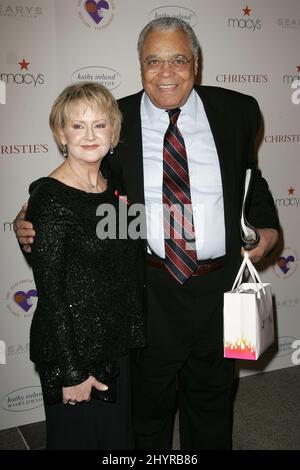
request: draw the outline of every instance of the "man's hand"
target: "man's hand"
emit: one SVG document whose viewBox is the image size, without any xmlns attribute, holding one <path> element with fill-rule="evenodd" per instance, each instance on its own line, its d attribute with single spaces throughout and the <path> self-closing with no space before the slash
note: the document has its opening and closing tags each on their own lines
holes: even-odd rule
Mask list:
<svg viewBox="0 0 300 470">
<path fill-rule="evenodd" d="M 248 251 L 249 257 L 253 263 L 257 263 L 263 258 L 274 248 L 278 241 L 279 237 L 279 233 L 277 230 L 269 228 L 265 228 L 263 229 L 258 229 L 259 235 L 260 235 L 260 239 L 259 243 L 257 247 L 253 249 Z M 242 247 L 242 254 L 244 253 L 244 249 Z"/>
<path fill-rule="evenodd" d="M 14 231 L 19 242 L 22 246 L 23 250 L 27 253 L 31 253 L 31 247 L 30 245 L 34 243 L 35 232 L 33 229 L 33 225 L 29 222 L 25 220 L 25 216 L 27 207 L 27 204 L 23 205 L 21 210 L 18 214 L 14 221 L 13 226 Z"/>
</svg>

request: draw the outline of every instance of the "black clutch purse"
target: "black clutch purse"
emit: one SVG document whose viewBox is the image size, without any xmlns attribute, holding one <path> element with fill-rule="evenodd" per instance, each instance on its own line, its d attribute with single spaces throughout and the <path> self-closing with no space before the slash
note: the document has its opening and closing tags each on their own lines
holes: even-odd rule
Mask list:
<svg viewBox="0 0 300 470">
<path fill-rule="evenodd" d="M 251 189 L 252 177 L 252 169 L 247 169 L 246 171 L 244 189 L 243 200 L 241 212 L 240 229 L 242 243 L 245 250 L 250 250 L 254 248 L 258 245 L 260 238 L 258 231 L 249 223 L 246 217 L 247 202 L 248 202 Z"/>
<path fill-rule="evenodd" d="M 101 391 L 93 387 L 91 393 L 91 398 L 96 399 L 98 399 L 107 402 L 116 402 L 117 396 L 117 389 L 116 382 L 117 378 L 114 379 L 109 381 L 105 381 L 105 383 L 108 387 L 109 388 L 105 391 Z"/>
</svg>

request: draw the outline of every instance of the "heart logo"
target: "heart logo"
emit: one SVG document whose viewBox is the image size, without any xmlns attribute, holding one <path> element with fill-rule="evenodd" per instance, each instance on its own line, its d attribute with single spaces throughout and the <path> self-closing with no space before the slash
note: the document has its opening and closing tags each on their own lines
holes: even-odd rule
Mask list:
<svg viewBox="0 0 300 470">
<path fill-rule="evenodd" d="M 32 297 L 37 297 L 37 292 L 34 288 L 26 292 L 22 291 L 17 291 L 14 295 L 14 300 L 25 312 L 29 311 L 33 304 L 32 299 Z"/>
<path fill-rule="evenodd" d="M 289 263 L 295 262 L 295 257 L 291 255 L 286 258 L 287 257 L 282 256 L 278 259 L 277 264 L 278 266 L 285 275 L 290 269 L 290 267 Z"/>
<path fill-rule="evenodd" d="M 102 20 L 105 15 L 106 10 L 109 10 L 109 5 L 107 1 L 103 0 L 101 0 L 97 2 L 94 0 L 87 0 L 85 4 L 85 8 L 97 25 L 98 24 L 102 21 Z"/>
</svg>

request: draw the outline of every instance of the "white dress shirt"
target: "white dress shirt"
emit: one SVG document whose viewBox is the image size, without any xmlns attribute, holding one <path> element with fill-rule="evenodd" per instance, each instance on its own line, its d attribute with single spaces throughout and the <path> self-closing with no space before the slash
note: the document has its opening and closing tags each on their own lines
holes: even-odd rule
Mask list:
<svg viewBox="0 0 300 470">
<path fill-rule="evenodd" d="M 182 107 L 177 123 L 185 142 L 189 171 L 197 255 L 198 260 L 204 260 L 225 255 L 225 236 L 224 213 L 222 184 L 218 157 L 213 137 L 203 104 L 198 94 L 193 90 L 187 101 Z M 165 259 L 163 216 L 162 188 L 163 182 L 163 144 L 164 136 L 169 124 L 169 117 L 166 111 L 154 106 L 146 94 L 144 92 L 141 102 L 144 184 L 147 227 L 147 239 L 150 250 L 160 257 Z"/>
</svg>

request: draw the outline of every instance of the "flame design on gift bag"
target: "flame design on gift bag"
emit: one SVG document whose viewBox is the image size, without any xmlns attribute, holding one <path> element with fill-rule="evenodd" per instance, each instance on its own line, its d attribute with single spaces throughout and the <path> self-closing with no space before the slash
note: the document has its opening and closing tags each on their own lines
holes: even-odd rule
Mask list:
<svg viewBox="0 0 300 470">
<path fill-rule="evenodd" d="M 234 358 L 254 360 L 256 359 L 256 349 L 254 345 L 244 337 L 242 339 L 238 338 L 235 342 L 229 341 L 225 341 L 224 353 L 224 357 L 229 358 Z"/>
</svg>

